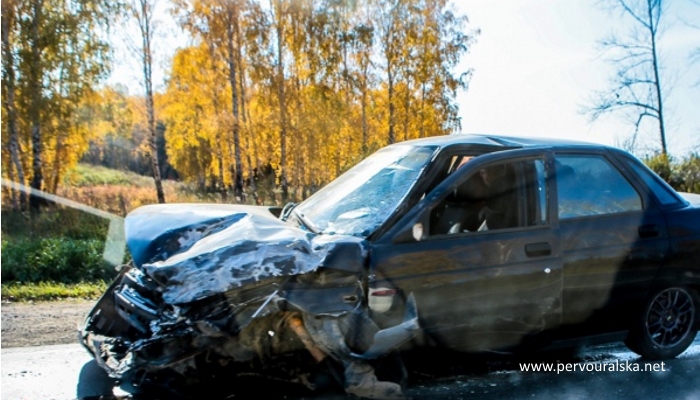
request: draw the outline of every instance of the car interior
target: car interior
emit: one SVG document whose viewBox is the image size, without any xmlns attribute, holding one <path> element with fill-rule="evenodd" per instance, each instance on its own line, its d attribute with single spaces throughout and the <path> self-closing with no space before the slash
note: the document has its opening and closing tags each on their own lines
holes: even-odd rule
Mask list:
<svg viewBox="0 0 700 400">
<path fill-rule="evenodd" d="M 544 189 L 538 182 L 535 165 L 535 161 L 520 161 L 496 164 L 488 166 L 471 175 L 465 182 L 458 186 L 441 202 L 431 211 L 430 226 L 430 235 L 451 234 L 522 227 L 540 224 L 546 219 L 539 204 L 541 196 L 537 195 Z M 465 164 L 465 160 L 457 160 L 452 163 L 451 172 L 455 171 Z"/>
</svg>

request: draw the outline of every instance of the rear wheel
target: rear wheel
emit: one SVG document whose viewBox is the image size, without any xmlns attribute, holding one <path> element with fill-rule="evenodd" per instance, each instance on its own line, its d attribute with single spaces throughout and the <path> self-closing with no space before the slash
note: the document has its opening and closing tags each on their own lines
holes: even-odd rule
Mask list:
<svg viewBox="0 0 700 400">
<path fill-rule="evenodd" d="M 693 341 L 698 332 L 698 308 L 700 304 L 697 293 L 689 289 L 681 287 L 671 287 L 655 292 L 646 304 L 640 317 L 635 320 L 625 343 L 631 350 L 645 358 L 659 360 L 673 358 L 685 351 Z"/>
</svg>

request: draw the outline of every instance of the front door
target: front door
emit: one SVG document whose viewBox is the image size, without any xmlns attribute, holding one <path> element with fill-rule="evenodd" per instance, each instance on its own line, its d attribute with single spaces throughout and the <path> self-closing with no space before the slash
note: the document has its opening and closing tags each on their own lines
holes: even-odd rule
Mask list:
<svg viewBox="0 0 700 400">
<path fill-rule="evenodd" d="M 371 252 L 370 304 L 382 304 L 373 295 L 383 296 L 395 289 L 405 296 L 412 293 L 415 298 L 422 327 L 429 336 L 440 344 L 462 351 L 474 351 L 506 348 L 519 345 L 533 334 L 559 327 L 561 317 L 562 271 L 558 233 L 552 224 L 547 175 L 551 165 L 543 152 L 517 150 L 506 159 L 501 155 L 487 155 L 468 162 L 423 199 L 399 224 L 404 223 L 403 227 L 391 230 L 395 235 L 389 240 L 378 242 Z M 392 313 L 384 304 L 375 314 Z"/>
</svg>

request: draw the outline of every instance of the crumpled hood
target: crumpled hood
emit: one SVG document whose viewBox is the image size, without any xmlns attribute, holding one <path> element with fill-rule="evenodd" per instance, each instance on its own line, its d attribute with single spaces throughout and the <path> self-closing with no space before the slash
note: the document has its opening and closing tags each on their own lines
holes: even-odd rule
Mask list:
<svg viewBox="0 0 700 400">
<path fill-rule="evenodd" d="M 311 272 L 322 266 L 329 252 L 342 237 L 330 238 L 316 235 L 285 223 L 276 218 L 264 207 L 203 204 L 167 204 L 141 207 L 128 215 L 125 222 L 127 242 L 136 266 L 142 270 L 160 286 L 164 301 L 170 304 L 187 303 L 267 278 L 293 275 Z M 344 238 L 352 243 L 353 252 L 363 258 L 363 244 L 355 238 Z"/>
</svg>

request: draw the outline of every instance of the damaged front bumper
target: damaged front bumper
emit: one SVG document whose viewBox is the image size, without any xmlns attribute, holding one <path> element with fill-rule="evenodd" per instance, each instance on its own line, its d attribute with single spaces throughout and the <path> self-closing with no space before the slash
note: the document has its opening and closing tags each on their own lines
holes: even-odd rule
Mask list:
<svg viewBox="0 0 700 400">
<path fill-rule="evenodd" d="M 125 267 L 87 317 L 80 331 L 81 341 L 97 362 L 111 377 L 136 383 L 163 373 L 184 378 L 184 382 L 193 383 L 202 378 L 201 369 L 211 370 L 212 366 L 235 364 L 256 367 L 263 371 L 283 358 L 298 363 L 287 377 L 274 377 L 313 386 L 304 374 L 308 367 L 330 360 L 344 372 L 337 374 L 348 392 L 363 397 L 393 397 L 400 388 L 377 381 L 371 367 L 372 360 L 381 358 L 411 339 L 419 329 L 416 305 L 411 295 L 406 301 L 404 322 L 386 329 L 379 329 L 366 309 L 359 277 L 347 272 L 321 270 L 298 276 L 278 277 L 184 304 L 173 305 L 163 301 L 157 284 L 136 267 Z M 202 362 L 210 364 L 202 369 Z"/>
</svg>

